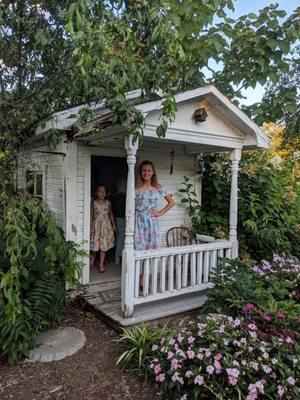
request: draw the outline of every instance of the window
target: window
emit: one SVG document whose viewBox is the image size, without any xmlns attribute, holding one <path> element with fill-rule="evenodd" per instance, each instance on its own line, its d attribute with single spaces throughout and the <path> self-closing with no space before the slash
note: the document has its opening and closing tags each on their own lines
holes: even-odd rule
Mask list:
<svg viewBox="0 0 300 400">
<path fill-rule="evenodd" d="M 26 174 L 26 191 L 30 194 L 37 197 L 41 197 L 42 199 L 43 191 L 43 177 L 42 172 L 38 171 L 27 171 Z"/>
</svg>

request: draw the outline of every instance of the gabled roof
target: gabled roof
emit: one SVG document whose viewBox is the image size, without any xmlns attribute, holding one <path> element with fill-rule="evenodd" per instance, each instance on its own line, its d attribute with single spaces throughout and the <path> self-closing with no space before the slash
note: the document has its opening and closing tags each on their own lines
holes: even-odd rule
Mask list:
<svg viewBox="0 0 300 400">
<path fill-rule="evenodd" d="M 269 143 L 269 139 L 263 130 L 255 123 L 242 111 L 236 106 L 213 85 L 209 85 L 179 93 L 175 97 L 176 104 L 194 99 L 205 99 L 214 105 L 219 111 L 223 115 L 244 132 L 256 136 L 257 147 L 268 147 Z M 42 133 L 50 129 L 56 129 L 65 131 L 72 129 L 76 126 L 76 121 L 80 110 L 86 105 L 80 105 L 53 114 L 49 120 L 45 122 L 45 126 L 37 128 L 36 134 Z M 89 106 L 93 110 L 95 117 L 92 121 L 88 123 L 87 129 L 84 129 L 85 133 L 95 125 L 103 121 L 105 127 L 109 124 L 111 113 L 105 106 L 105 100 L 100 103 Z M 162 109 L 164 100 L 161 92 L 155 93 L 156 100 L 150 100 L 134 106 L 143 113 L 144 116 L 154 111 Z M 136 99 L 141 96 L 141 89 L 126 92 L 126 98 L 128 101 Z M 74 137 L 80 137 L 82 133 L 78 132 Z"/>
</svg>

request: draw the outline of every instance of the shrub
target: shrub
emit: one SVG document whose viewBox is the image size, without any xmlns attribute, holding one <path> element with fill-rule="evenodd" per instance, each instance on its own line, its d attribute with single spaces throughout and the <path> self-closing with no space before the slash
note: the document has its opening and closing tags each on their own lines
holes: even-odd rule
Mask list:
<svg viewBox="0 0 300 400">
<path fill-rule="evenodd" d="M 300 210 L 299 187 L 296 174 L 297 156 L 292 156 L 280 165 L 275 164 L 266 152 L 261 151 L 256 153 L 244 152 L 240 163 L 239 182 L 238 227 L 238 236 L 241 252 L 250 254 L 253 259 L 271 258 L 274 252 L 281 253 L 290 253 L 299 256 L 300 242 L 300 227 L 299 222 Z M 204 155 L 202 192 L 202 204 L 197 200 L 193 187 L 188 178 L 184 178 L 183 187 L 180 191 L 184 193 L 186 197 L 182 200 L 188 207 L 194 233 L 202 233 L 222 238 L 228 236 L 229 219 L 230 187 L 231 175 L 229 157 L 225 154 Z"/>
<path fill-rule="evenodd" d="M 272 399 L 277 398 L 297 399 L 298 395 L 295 368 L 299 351 L 298 345 L 290 338 L 283 343 L 275 336 L 272 344 L 265 342 L 259 337 L 259 332 L 255 323 L 246 323 L 241 319 L 218 315 L 201 317 L 184 325 L 181 330 L 162 338 L 159 345 L 152 346 L 153 357 L 150 367 L 152 371 L 152 378 L 165 395 L 164 398 L 184 400 L 202 398 L 213 399 L 241 399 L 254 400 L 258 398 Z"/>
<path fill-rule="evenodd" d="M 294 329 L 300 312 L 298 300 L 299 292 L 299 279 L 300 265 L 295 264 L 294 261 L 275 255 L 272 264 L 265 260 L 259 264 L 255 264 L 251 261 L 246 262 L 241 260 L 224 260 L 220 262 L 213 274 L 212 281 L 215 287 L 207 292 L 208 299 L 201 309 L 201 312 L 216 312 L 224 314 L 245 315 L 266 329 L 269 325 L 273 329 L 285 327 Z"/>
<path fill-rule="evenodd" d="M 83 253 L 76 247 L 74 243 L 65 241 L 62 231 L 57 226 L 53 217 L 45 205 L 39 199 L 26 197 L 25 195 L 2 195 L 0 199 L 1 214 L 0 231 L 1 238 L 0 249 L 0 348 L 1 358 L 6 359 L 11 363 L 23 356 L 27 356 L 29 350 L 38 334 L 57 323 L 65 307 L 67 295 L 66 285 L 76 285 L 80 276 L 82 266 L 78 259 Z"/>
</svg>

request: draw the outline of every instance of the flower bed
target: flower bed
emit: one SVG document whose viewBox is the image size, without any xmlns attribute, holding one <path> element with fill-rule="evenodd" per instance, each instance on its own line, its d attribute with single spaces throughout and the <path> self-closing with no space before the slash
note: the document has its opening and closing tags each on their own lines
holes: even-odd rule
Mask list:
<svg viewBox="0 0 300 400">
<path fill-rule="evenodd" d="M 150 365 L 154 381 L 169 399 L 178 399 L 183 400 L 201 398 L 234 399 L 241 399 L 254 400 L 260 397 L 268 399 L 281 398 L 294 399 L 298 398 L 295 371 L 297 346 L 293 338 L 288 337 L 284 343 L 275 337 L 273 343 L 262 341 L 257 324 L 245 322 L 241 319 L 221 315 L 200 317 L 196 320 L 187 322 L 179 331 L 161 339 L 160 343 L 152 346 L 153 359 Z"/>
</svg>

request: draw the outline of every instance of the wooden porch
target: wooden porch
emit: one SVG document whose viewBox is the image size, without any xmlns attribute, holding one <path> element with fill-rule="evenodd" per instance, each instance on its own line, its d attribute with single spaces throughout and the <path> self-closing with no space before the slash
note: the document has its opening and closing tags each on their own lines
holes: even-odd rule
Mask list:
<svg viewBox="0 0 300 400">
<path fill-rule="evenodd" d="M 121 267 L 114 263 L 107 264 L 107 272 L 103 274 L 98 273 L 94 267 L 91 271 L 91 283 L 86 286 L 83 296 L 88 305 L 92 307 L 99 313 L 101 317 L 114 327 L 127 326 L 181 313 L 199 308 L 206 300 L 205 290 L 213 286 L 210 282 L 211 274 L 216 266 L 219 257 L 231 257 L 232 245 L 229 241 L 217 241 L 210 243 L 166 248 L 148 251 L 136 251 L 133 272 L 133 298 L 129 299 L 128 294 L 121 291 Z M 128 295 L 125 301 L 134 303 L 134 310 L 132 315 L 124 318 L 121 301 L 124 294 Z M 139 286 L 140 276 L 143 276 L 144 283 L 142 291 Z"/>
</svg>

